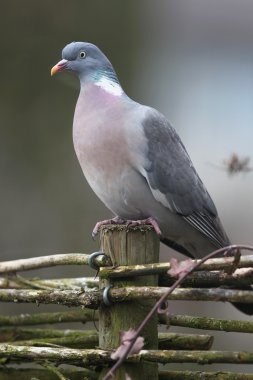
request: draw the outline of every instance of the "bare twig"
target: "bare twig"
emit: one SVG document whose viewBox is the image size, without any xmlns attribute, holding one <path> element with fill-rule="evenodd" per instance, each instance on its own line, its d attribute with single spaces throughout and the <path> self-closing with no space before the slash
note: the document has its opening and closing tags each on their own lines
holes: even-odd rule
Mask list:
<svg viewBox="0 0 253 380">
<path fill-rule="evenodd" d="M 97 331 L 93 330 L 84 331 L 72 330 L 46 329 L 33 329 L 9 328 L 5 329 L 1 328 L 0 331 L 0 342 L 3 343 L 13 344 L 23 346 L 62 346 L 74 348 L 93 348 L 98 345 L 98 335 Z M 204 344 L 205 340 L 201 335 L 199 342 Z M 206 343 L 207 345 L 207 338 Z"/>
<path fill-rule="evenodd" d="M 59 304 L 67 306 L 82 306 L 90 308 L 97 308 L 102 300 L 102 292 L 94 290 L 88 292 L 84 292 L 84 290 L 41 290 L 19 289 L 0 289 L 0 301 L 5 302 L 26 303 L 47 304 Z"/>
<path fill-rule="evenodd" d="M 253 374 L 245 373 L 232 372 L 222 371 L 214 372 L 196 371 L 184 371 L 159 371 L 159 380 L 253 380 Z M 44 369 L 36 368 L 16 368 L 4 366 L 6 367 L 1 368 L 1 372 L 6 380 L 8 379 L 11 380 L 16 379 L 25 380 L 35 378 L 42 380 L 55 380 L 55 376 L 53 374 L 51 378 L 50 372 Z M 99 373 L 86 369 L 72 369 L 60 368 L 61 373 L 66 377 L 72 380 L 97 380 L 99 377 Z"/>
<path fill-rule="evenodd" d="M 52 365 L 47 362 L 43 363 L 41 363 L 41 367 L 42 366 L 49 371 L 53 373 L 61 380 L 68 380 L 56 367 Z"/>
<path fill-rule="evenodd" d="M 6 316 L 0 315 L 0 326 L 28 326 L 44 324 L 64 323 L 69 322 L 80 322 L 84 323 L 98 320 L 98 315 L 97 311 L 92 310 L 88 309 L 82 310 L 71 310 L 62 312 L 46 313 L 26 314 L 22 314 L 15 316 L 10 315 Z"/>
<path fill-rule="evenodd" d="M 98 288 L 98 280 L 93 277 L 71 278 L 47 279 L 41 279 L 37 278 L 25 279 L 23 277 L 14 275 L 9 275 L 6 277 L 0 278 L 0 289 L 30 289 L 28 288 L 37 289 L 55 289 L 53 288 L 60 289 L 83 289 L 88 292 L 91 289 Z"/>
<path fill-rule="evenodd" d="M 248 286 L 253 284 L 253 268 L 239 268 L 241 269 L 236 269 L 234 273 L 228 274 L 224 271 L 196 271 L 191 274 L 182 282 L 181 287 L 210 287 L 227 286 L 231 286 L 239 288 L 244 286 Z M 159 276 L 159 286 L 170 286 L 174 283 L 175 279 L 171 276 L 164 274 Z"/>
<path fill-rule="evenodd" d="M 179 288 L 168 294 L 170 288 L 156 287 L 136 287 L 114 288 L 110 289 L 110 300 L 113 302 L 123 302 L 144 299 L 158 299 L 165 296 L 167 293 L 166 299 L 174 300 L 207 301 L 237 302 L 242 303 L 253 303 L 253 292 L 248 290 L 243 290 L 216 288 Z M 90 290 L 89 292 L 85 292 L 78 290 L 41 290 L 19 289 L 0 289 L 0 301 L 3 302 L 28 303 L 45 304 L 59 304 L 67 306 L 81 306 L 94 309 L 98 308 L 102 301 L 102 290 Z"/>
<path fill-rule="evenodd" d="M 159 314 L 159 322 L 165 324 L 173 326 L 178 326 L 190 328 L 200 329 L 221 331 L 232 332 L 249 333 L 253 333 L 253 322 L 248 321 L 236 320 L 227 320 L 211 318 L 204 317 L 200 317 L 184 315 L 176 315 L 170 314 L 167 316 L 164 314 Z"/>
<path fill-rule="evenodd" d="M 114 302 L 122 302 L 143 299 L 158 299 L 168 293 L 169 294 L 166 298 L 173 300 L 185 300 L 222 301 L 245 303 L 253 303 L 253 292 L 246 290 L 240 290 L 217 288 L 206 289 L 196 288 L 182 288 L 176 289 L 173 293 L 169 292 L 171 288 L 149 287 L 126 287 L 124 288 L 113 288 L 110 292 L 110 299 Z M 41 290 L 19 289 L 0 289 L 0 301 L 5 302 L 47 304 L 61 304 L 67 306 L 82 306 L 95 309 L 102 303 L 102 290 L 96 290 L 85 292 L 82 290 Z"/>
<path fill-rule="evenodd" d="M 72 278 L 46 279 L 33 278 L 27 279 L 20 276 L 12 275 L 8 275 L 8 277 L 0 278 L 0 289 L 38 289 L 42 290 L 59 289 L 78 290 L 82 289 L 86 292 L 91 289 L 98 288 L 98 279 L 92 277 Z M 181 285 L 184 287 L 207 287 L 230 286 L 238 287 L 243 286 L 247 286 L 253 284 L 253 268 L 240 268 L 230 275 L 223 271 L 198 271 L 194 272 L 185 279 Z M 159 286 L 171 286 L 175 281 L 174 277 L 164 273 L 159 275 Z M 133 270 L 132 274 L 135 274 Z"/>
<path fill-rule="evenodd" d="M 138 276 L 141 276 L 153 274 L 163 274 L 167 273 L 170 268 L 171 270 L 171 263 L 155 263 L 153 264 L 148 264 L 128 266 L 119 266 L 115 268 L 107 268 L 101 267 L 99 273 L 99 277 L 103 279 Z M 234 264 L 234 257 L 221 257 L 219 258 L 212 258 L 203 263 L 201 260 L 193 260 L 192 262 L 193 264 L 201 262 L 201 265 L 195 270 L 200 271 L 206 270 L 207 271 L 218 271 L 229 268 Z M 246 268 L 253 267 L 253 255 L 243 255 L 240 259 L 237 268 Z M 239 246 L 244 248 L 242 249 L 247 249 L 246 246 Z M 253 247 L 249 247 L 248 250 L 253 250 Z"/>
<path fill-rule="evenodd" d="M 0 262 L 0 273 L 9 273 L 13 272 L 24 271 L 41 268 L 50 267 L 58 265 L 87 265 L 90 255 L 86 254 L 78 253 L 68 253 L 64 254 L 60 254 L 44 256 L 32 258 L 15 260 L 10 261 Z M 109 258 L 104 255 L 101 255 L 94 259 L 95 264 L 99 266 L 107 266 L 112 264 Z"/>
<path fill-rule="evenodd" d="M 253 374 L 240 373 L 220 371 L 218 372 L 207 372 L 199 371 L 195 372 L 191 371 L 163 371 L 159 372 L 159 380 L 253 380 Z"/>
<path fill-rule="evenodd" d="M 0 328 L 0 342 L 24 346 L 42 346 L 55 345 L 76 348 L 93 348 L 99 344 L 98 336 L 98 332 L 94 330 L 83 331 L 77 330 L 42 329 L 12 328 Z M 205 350 L 210 349 L 213 342 L 213 337 L 209 335 L 190 334 L 170 333 L 158 333 L 158 341 L 159 349 L 172 349 Z"/>
<path fill-rule="evenodd" d="M 98 320 L 98 315 L 96 311 L 88 309 L 82 310 L 73 310 L 61 312 L 49 313 L 25 314 L 14 316 L 0 316 L 0 326 L 28 326 L 46 324 L 73 322 L 80 322 L 85 323 L 89 321 L 94 321 Z M 159 314 L 159 319 L 160 323 L 168 324 L 174 326 L 186 327 L 199 329 L 214 330 L 232 332 L 236 332 L 253 333 L 253 322 L 238 320 L 225 320 L 212 318 L 183 315 L 175 315 L 171 314 L 167 317 L 163 314 Z"/>
<path fill-rule="evenodd" d="M 5 366 L 1 368 L 1 379 L 10 380 L 16 379 L 23 380 L 31 379 L 48 380 L 56 380 L 55 374 L 45 369 L 39 368 L 38 367 L 32 368 L 23 368 L 16 365 L 16 367 L 9 367 L 5 365 Z M 98 380 L 99 376 L 99 373 L 94 371 L 83 368 L 81 369 L 77 369 L 72 367 L 71 369 L 67 368 L 60 368 L 60 372 L 67 378 L 70 380 Z"/>
<path fill-rule="evenodd" d="M 17 346 L 5 344 L 0 344 L 0 356 L 7 359 L 12 362 L 29 361 L 43 362 L 47 359 L 56 363 L 70 363 L 74 365 L 84 365 L 87 367 L 91 367 L 112 362 L 110 356 L 111 352 L 109 351 L 96 349 L 79 349 L 44 347 L 37 347 Z M 196 363 L 201 364 L 222 363 L 245 364 L 253 364 L 253 353 L 240 351 L 241 352 L 225 351 L 204 351 L 172 350 L 143 350 L 138 354 L 131 356 L 127 360 L 132 363 L 137 363 L 141 360 L 163 363 Z"/>
</svg>

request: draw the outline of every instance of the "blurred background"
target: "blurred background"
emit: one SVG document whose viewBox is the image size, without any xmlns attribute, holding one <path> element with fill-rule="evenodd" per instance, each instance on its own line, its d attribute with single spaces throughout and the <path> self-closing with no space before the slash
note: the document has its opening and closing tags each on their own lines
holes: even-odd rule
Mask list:
<svg viewBox="0 0 253 380">
<path fill-rule="evenodd" d="M 218 209 L 226 231 L 234 243 L 253 244 L 252 231 L 253 209 L 252 204 L 253 172 L 240 173 L 231 177 L 225 170 L 223 162 L 233 152 L 252 159 L 253 113 L 253 2 L 249 0 L 161 0 L 156 2 L 151 0 L 122 0 L 92 1 L 76 0 L 66 3 L 58 0 L 38 2 L 30 0 L 1 0 L 0 43 L 1 54 L 0 65 L 0 244 L 1 260 L 30 257 L 40 255 L 68 252 L 92 253 L 100 244 L 91 240 L 91 232 L 96 221 L 110 217 L 110 213 L 92 192 L 83 176 L 75 155 L 72 143 L 72 122 L 79 86 L 77 79 L 66 73 L 50 78 L 50 68 L 60 60 L 62 48 L 71 41 L 89 41 L 99 46 L 113 63 L 123 87 L 128 95 L 141 103 L 153 106 L 165 114 L 180 135 L 200 175 L 207 187 Z M 171 307 L 173 312 L 202 315 L 224 318 L 247 319 L 230 305 L 207 303 L 174 302 Z M 233 334 L 217 334 L 214 347 L 246 350 L 252 348 L 250 337 Z M 57 268 L 39 272 L 40 277 L 83 276 L 83 268 Z M 35 306 L 0 304 L 1 314 L 21 311 L 36 311 Z M 176 253 L 162 246 L 160 259 L 164 261 Z M 216 368 L 228 369 L 232 367 L 218 364 Z M 40 306 L 45 310 L 53 309 Z"/>
</svg>

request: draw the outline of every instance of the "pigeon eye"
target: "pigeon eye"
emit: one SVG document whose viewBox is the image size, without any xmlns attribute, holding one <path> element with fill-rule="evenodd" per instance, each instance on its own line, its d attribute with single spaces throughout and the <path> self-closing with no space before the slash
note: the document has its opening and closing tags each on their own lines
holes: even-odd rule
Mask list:
<svg viewBox="0 0 253 380">
<path fill-rule="evenodd" d="M 82 59 L 86 57 L 86 52 L 85 51 L 81 51 L 79 54 L 80 58 L 82 58 Z"/>
</svg>

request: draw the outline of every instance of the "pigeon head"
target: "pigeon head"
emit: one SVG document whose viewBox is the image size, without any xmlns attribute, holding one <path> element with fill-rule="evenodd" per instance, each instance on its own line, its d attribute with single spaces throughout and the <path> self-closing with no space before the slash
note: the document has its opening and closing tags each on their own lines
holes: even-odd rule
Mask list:
<svg viewBox="0 0 253 380">
<path fill-rule="evenodd" d="M 51 70 L 51 76 L 61 71 L 67 70 L 72 71 L 79 76 L 81 83 L 86 81 L 88 79 L 98 80 L 102 76 L 107 76 L 117 81 L 117 78 L 114 70 L 110 62 L 100 49 L 96 46 L 90 43 L 82 42 L 72 42 L 64 47 L 62 54 L 62 60 L 57 63 Z"/>
</svg>

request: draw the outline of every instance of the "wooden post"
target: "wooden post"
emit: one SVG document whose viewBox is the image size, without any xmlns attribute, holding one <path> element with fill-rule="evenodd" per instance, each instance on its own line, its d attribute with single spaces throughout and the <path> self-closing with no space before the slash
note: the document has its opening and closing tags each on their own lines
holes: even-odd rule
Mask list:
<svg viewBox="0 0 253 380">
<path fill-rule="evenodd" d="M 159 238 L 151 226 L 147 225 L 143 226 L 107 225 L 101 228 L 100 239 L 101 237 L 101 250 L 110 256 L 114 265 L 133 265 L 153 263 L 158 262 L 159 258 Z M 99 312 L 99 347 L 103 349 L 114 349 L 118 347 L 120 343 L 119 331 L 126 331 L 139 325 L 155 302 L 153 299 L 147 301 L 129 302 L 117 304 L 113 304 L 109 306 L 101 305 Z M 120 380 L 125 380 L 127 373 L 132 380 L 146 379 L 145 380 L 158 380 L 158 368 L 156 363 L 141 362 L 137 364 L 124 364 L 121 369 L 117 372 L 115 379 Z M 115 287 L 120 286 L 140 286 L 144 285 L 157 286 L 158 280 L 158 275 L 149 275 L 136 277 L 129 279 L 124 278 L 105 280 L 100 280 L 100 287 L 103 288 L 109 284 Z M 145 344 L 144 349 L 158 349 L 158 341 L 157 317 L 156 315 L 145 328 L 141 334 L 145 340 Z M 101 379 L 109 369 L 102 370 Z"/>
</svg>

